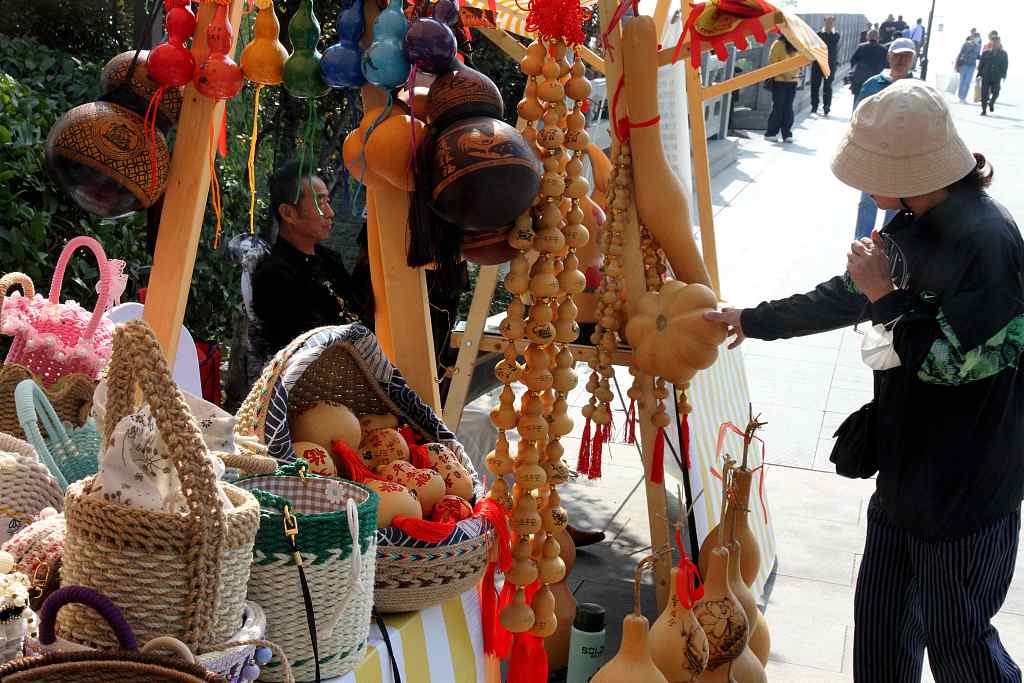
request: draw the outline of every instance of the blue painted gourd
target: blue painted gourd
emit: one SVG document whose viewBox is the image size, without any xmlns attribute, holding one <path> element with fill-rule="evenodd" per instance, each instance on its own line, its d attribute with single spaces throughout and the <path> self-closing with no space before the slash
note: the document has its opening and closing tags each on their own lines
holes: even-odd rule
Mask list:
<svg viewBox="0 0 1024 683">
<path fill-rule="evenodd" d="M 368 82 L 385 90 L 391 90 L 401 85 L 408 77 L 410 65 L 406 57 L 403 41 L 408 28 L 408 21 L 402 10 L 402 0 L 390 0 L 388 6 L 381 11 L 373 26 L 374 41 L 363 56 L 362 67 L 363 74 Z"/>
<path fill-rule="evenodd" d="M 366 81 L 362 71 L 362 62 L 363 54 L 358 42 L 364 33 L 365 23 L 361 2 L 353 2 L 349 7 L 340 11 L 337 20 L 338 42 L 325 50 L 321 63 L 321 71 L 324 79 L 332 88 L 361 87 Z"/>
</svg>

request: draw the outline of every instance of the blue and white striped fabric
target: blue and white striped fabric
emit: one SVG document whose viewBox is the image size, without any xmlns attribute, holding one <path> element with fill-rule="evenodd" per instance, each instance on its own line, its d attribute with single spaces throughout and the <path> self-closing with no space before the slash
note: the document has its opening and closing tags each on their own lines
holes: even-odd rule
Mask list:
<svg viewBox="0 0 1024 683">
<path fill-rule="evenodd" d="M 991 621 L 1002 606 L 1013 575 L 1020 529 L 1020 510 L 965 538 L 929 542 L 914 537 L 891 523 L 873 495 L 869 506 L 867 540 L 856 587 L 855 612 L 854 677 L 858 683 L 909 683 L 921 680 L 925 648 L 936 683 L 1021 683 L 1021 671 L 1004 648 Z"/>
</svg>

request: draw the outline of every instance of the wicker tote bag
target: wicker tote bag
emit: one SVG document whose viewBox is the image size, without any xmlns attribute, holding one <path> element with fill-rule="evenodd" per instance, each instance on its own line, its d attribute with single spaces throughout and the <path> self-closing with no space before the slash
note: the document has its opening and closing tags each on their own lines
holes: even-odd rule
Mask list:
<svg viewBox="0 0 1024 683">
<path fill-rule="evenodd" d="M 40 642 L 47 644 L 55 642 L 54 623 L 61 608 L 74 604 L 96 611 L 115 635 L 118 649 L 103 651 L 58 652 L 22 658 L 0 666 L 0 679 L 5 683 L 162 683 L 225 683 L 225 679 L 192 662 L 191 653 L 180 643 L 162 639 L 153 643 L 154 648 L 162 651 L 171 648 L 179 654 L 172 657 L 145 652 L 148 647 L 140 651 L 134 634 L 122 614 L 112 602 L 94 591 L 78 587 L 66 587 L 56 592 L 44 603 L 40 617 Z"/>
<path fill-rule="evenodd" d="M 251 491 L 261 503 L 261 525 L 257 537 L 248 597 L 262 605 L 267 615 L 267 637 L 285 650 L 297 680 L 317 680 L 344 675 L 357 667 L 364 659 L 371 620 L 375 574 L 375 540 L 378 494 L 359 485 L 342 480 L 305 475 L 306 463 L 300 460 L 271 474 L 241 479 L 236 484 Z M 272 663 L 263 669 L 261 680 L 283 681 L 281 670 Z M 312 610 L 312 619 L 308 619 L 303 583 L 307 586 Z M 303 578 L 300 582 L 296 553 L 301 553 Z"/>
<path fill-rule="evenodd" d="M 34 380 L 24 380 L 15 389 L 15 401 L 20 423 L 28 441 L 34 446 L 41 462 L 47 466 L 63 492 L 69 484 L 96 473 L 100 443 L 95 423 L 91 418 L 81 427 L 66 429 L 41 387 Z M 46 433 L 45 438 L 40 429 L 40 422 Z"/>
<path fill-rule="evenodd" d="M 67 526 L 62 569 L 63 585 L 81 585 L 97 590 L 123 606 L 127 620 L 143 639 L 170 634 L 198 652 L 204 645 L 227 640 L 241 625 L 254 541 L 259 522 L 259 505 L 249 492 L 217 481 L 198 428 L 170 375 L 167 363 L 148 323 L 133 320 L 117 327 L 108 374 L 108 404 L 102 440 L 107 444 L 119 421 L 134 412 L 136 385 L 148 403 L 182 487 L 188 514 L 125 506 L 112 499 L 92 495 L 93 476 L 69 486 L 65 499 Z M 115 641 L 108 625 L 80 605 L 70 605 L 59 614 L 58 630 L 62 638 L 94 647 L 112 646 Z M 226 511 L 216 487 L 221 487 L 234 508 Z"/>
<path fill-rule="evenodd" d="M 2 309 L 0 331 L 14 338 L 4 364 L 20 364 L 41 376 L 45 385 L 49 385 L 68 374 L 82 373 L 96 380 L 110 357 L 113 323 L 102 316 L 113 299 L 120 296 L 126 280 L 120 273 L 125 264 L 119 261 L 108 261 L 101 245 L 92 237 L 78 236 L 67 243 L 58 260 L 48 298 L 29 294 L 25 284 L 27 277 L 8 274 L 9 283 L 23 285 L 25 296 L 12 295 L 4 298 Z M 98 263 L 99 278 L 97 303 L 91 312 L 72 301 L 61 303 L 60 298 L 65 271 L 72 255 L 81 246 L 93 251 Z M 1 281 L 0 294 L 5 294 L 9 284 Z"/>
</svg>

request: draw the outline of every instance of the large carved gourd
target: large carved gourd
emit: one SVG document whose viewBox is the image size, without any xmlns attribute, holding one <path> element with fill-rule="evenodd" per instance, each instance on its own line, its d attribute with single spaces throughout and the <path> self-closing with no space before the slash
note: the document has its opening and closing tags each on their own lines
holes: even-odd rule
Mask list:
<svg viewBox="0 0 1024 683">
<path fill-rule="evenodd" d="M 640 16 L 627 21 L 623 33 L 623 62 L 629 118 L 634 124 L 630 131 L 634 173 L 635 201 L 639 222 L 647 228 L 660 244 L 677 278 L 688 283 L 699 283 L 710 287 L 710 279 L 694 239 L 689 206 L 681 184 L 666 161 L 657 125 L 636 125 L 656 121 L 659 115 L 657 94 L 658 42 L 657 31 L 652 17 Z"/>
<path fill-rule="evenodd" d="M 705 574 L 705 596 L 693 611 L 707 636 L 709 645 L 709 657 L 707 670 L 698 680 L 702 683 L 708 683 L 730 680 L 729 671 L 730 664 L 741 655 L 747 643 L 749 628 L 746 615 L 741 604 L 731 590 L 728 582 L 729 552 L 726 547 L 719 547 L 710 553 L 708 570 Z"/>
<path fill-rule="evenodd" d="M 678 594 L 679 568 L 673 568 L 671 573 L 669 601 L 665 609 L 655 622 L 651 630 L 651 650 L 653 660 L 670 683 L 691 683 L 697 680 L 707 666 L 709 654 L 708 640 L 691 607 L 687 606 Z"/>
</svg>

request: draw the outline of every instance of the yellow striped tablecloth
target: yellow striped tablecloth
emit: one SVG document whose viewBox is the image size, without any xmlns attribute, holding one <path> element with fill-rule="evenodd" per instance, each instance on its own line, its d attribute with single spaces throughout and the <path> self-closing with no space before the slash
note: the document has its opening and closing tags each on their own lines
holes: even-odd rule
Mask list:
<svg viewBox="0 0 1024 683">
<path fill-rule="evenodd" d="M 721 481 L 712 475 L 711 468 L 721 471 L 722 462 L 716 460 L 717 439 L 721 423 L 731 422 L 742 430 L 748 422 L 749 391 L 741 349 L 727 350 L 723 348 L 718 360 L 712 367 L 697 374 L 687 394 L 694 411 L 689 415 L 691 465 L 689 471 L 692 500 L 703 494 L 693 511 L 700 543 L 718 522 L 721 512 Z M 756 601 L 762 602 L 764 589 L 776 560 L 776 547 L 768 494 L 771 477 L 770 470 L 764 485 L 764 510 L 757 491 L 764 470 L 754 475 L 748 519 L 752 530 L 759 543 L 762 558 L 760 570 L 752 588 Z M 742 456 L 742 439 L 732 434 L 726 439 L 725 452 L 738 459 Z M 762 464 L 762 452 L 756 443 L 751 449 L 749 466 L 753 470 Z M 666 457 L 666 472 L 679 479 L 679 469 Z M 771 414 L 762 415 L 762 419 L 771 422 Z M 756 404 L 753 408 L 756 416 L 758 409 Z"/>
<path fill-rule="evenodd" d="M 403 683 L 484 683 L 484 659 L 480 604 L 477 590 L 473 588 L 441 605 L 414 612 L 388 615 L 384 617 Z M 326 680 L 325 683 L 394 683 L 391 663 L 379 630 L 375 624 L 371 629 L 367 655 L 357 670 L 341 677 Z"/>
</svg>

